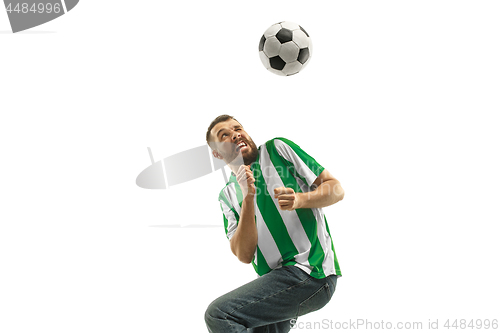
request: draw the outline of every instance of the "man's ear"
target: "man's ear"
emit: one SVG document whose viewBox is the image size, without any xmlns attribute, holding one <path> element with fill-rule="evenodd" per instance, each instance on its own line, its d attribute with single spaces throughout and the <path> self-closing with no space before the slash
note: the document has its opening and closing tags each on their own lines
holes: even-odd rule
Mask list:
<svg viewBox="0 0 500 333">
<path fill-rule="evenodd" d="M 212 153 L 215 158 L 223 160 L 221 159 L 223 159 L 222 155 L 217 152 L 218 151 L 212 150 Z"/>
</svg>

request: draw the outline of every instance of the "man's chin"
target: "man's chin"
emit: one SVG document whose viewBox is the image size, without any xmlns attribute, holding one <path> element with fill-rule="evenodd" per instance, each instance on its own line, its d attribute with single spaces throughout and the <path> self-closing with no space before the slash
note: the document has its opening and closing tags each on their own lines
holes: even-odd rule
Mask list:
<svg viewBox="0 0 500 333">
<path fill-rule="evenodd" d="M 256 161 L 257 157 L 256 150 L 252 147 L 248 146 L 243 149 L 237 149 L 233 150 L 233 153 L 227 158 L 223 158 L 226 162 L 226 164 L 229 164 L 237 166 L 243 165 L 249 165 Z"/>
</svg>

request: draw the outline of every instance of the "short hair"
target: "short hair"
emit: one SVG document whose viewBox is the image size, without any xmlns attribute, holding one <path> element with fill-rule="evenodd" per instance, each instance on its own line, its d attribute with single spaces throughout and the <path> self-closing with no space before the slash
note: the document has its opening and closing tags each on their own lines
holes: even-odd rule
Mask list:
<svg viewBox="0 0 500 333">
<path fill-rule="evenodd" d="M 212 121 L 206 133 L 206 140 L 208 145 L 210 146 L 210 141 L 211 131 L 215 126 L 217 124 L 221 122 L 224 122 L 231 119 L 237 121 L 234 117 L 226 114 L 216 117 L 213 121 Z"/>
</svg>

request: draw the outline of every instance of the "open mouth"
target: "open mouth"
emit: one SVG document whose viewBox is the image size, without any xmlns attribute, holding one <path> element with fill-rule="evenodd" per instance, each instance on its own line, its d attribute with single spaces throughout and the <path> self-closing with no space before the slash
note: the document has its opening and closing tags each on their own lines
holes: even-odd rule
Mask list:
<svg viewBox="0 0 500 333">
<path fill-rule="evenodd" d="M 237 152 L 242 151 L 248 148 L 247 144 L 243 141 L 241 141 L 237 144 L 236 149 Z"/>
</svg>

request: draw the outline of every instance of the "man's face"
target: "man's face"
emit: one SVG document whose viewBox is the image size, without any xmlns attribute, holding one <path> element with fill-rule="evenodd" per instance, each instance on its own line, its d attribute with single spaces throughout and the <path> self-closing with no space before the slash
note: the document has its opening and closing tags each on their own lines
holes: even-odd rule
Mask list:
<svg viewBox="0 0 500 333">
<path fill-rule="evenodd" d="M 228 121 L 222 122 L 215 125 L 211 132 L 212 139 L 215 143 L 217 152 L 221 154 L 225 162 L 229 163 L 234 160 L 240 153 L 243 158 L 244 165 L 249 165 L 256 160 L 258 153 L 258 149 L 253 141 L 240 124 L 235 119 L 229 119 Z"/>
</svg>

